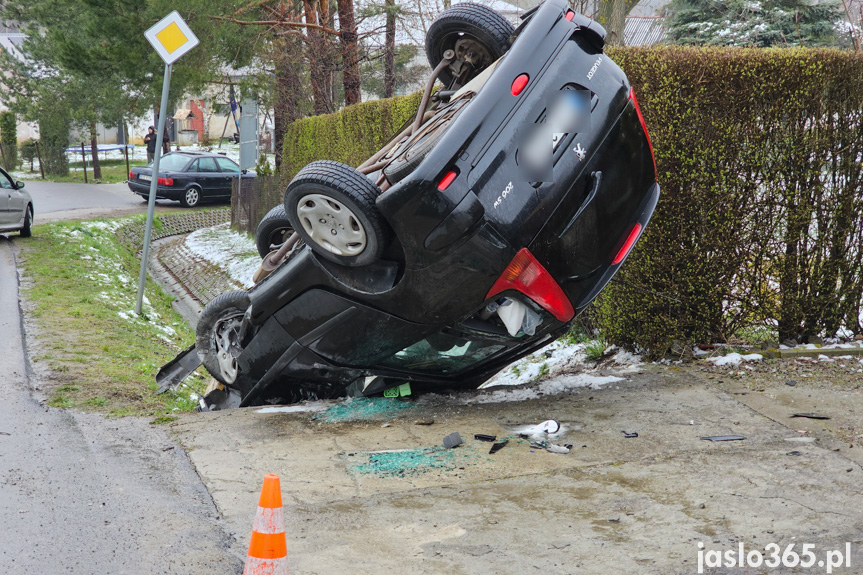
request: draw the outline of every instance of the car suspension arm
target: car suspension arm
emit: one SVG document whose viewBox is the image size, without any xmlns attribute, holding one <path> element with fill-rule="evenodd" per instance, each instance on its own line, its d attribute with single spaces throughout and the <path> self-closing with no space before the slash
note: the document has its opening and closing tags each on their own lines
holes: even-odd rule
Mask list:
<svg viewBox="0 0 863 575">
<path fill-rule="evenodd" d="M 442 61 L 436 67 L 427 82 L 425 88 L 423 95 L 413 127 L 413 131 L 417 131 L 423 122 L 426 109 L 435 82 L 443 69 L 450 65 L 451 61 L 455 58 L 455 52 L 449 49 L 444 52 Z"/>
</svg>

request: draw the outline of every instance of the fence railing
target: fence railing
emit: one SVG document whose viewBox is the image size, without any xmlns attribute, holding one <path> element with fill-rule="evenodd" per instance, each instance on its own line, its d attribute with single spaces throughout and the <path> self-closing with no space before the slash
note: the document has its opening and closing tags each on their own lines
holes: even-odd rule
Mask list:
<svg viewBox="0 0 863 575">
<path fill-rule="evenodd" d="M 235 180 L 233 185 L 231 205 L 231 225 L 241 232 L 254 233 L 259 222 L 270 209 L 283 201 L 284 191 L 284 186 L 279 176 L 266 176 L 252 179 Z"/>
</svg>

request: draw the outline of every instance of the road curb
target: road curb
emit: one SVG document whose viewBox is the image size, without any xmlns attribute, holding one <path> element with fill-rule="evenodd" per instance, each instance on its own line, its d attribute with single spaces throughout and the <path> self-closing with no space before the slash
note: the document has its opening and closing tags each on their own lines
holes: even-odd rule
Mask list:
<svg viewBox="0 0 863 575">
<path fill-rule="evenodd" d="M 822 355 L 830 357 L 833 356 L 844 356 L 848 355 L 855 356 L 863 356 L 863 347 L 852 347 L 850 348 L 803 348 L 773 349 L 753 352 L 761 355 L 767 358 L 775 358 L 788 359 L 802 357 L 811 357 L 816 358 Z"/>
</svg>

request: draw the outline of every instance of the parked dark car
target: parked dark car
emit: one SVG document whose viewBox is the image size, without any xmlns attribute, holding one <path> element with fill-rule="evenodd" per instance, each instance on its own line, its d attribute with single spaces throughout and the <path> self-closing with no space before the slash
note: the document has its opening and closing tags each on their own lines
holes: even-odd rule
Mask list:
<svg viewBox="0 0 863 575">
<path fill-rule="evenodd" d="M 161 158 L 156 199 L 166 199 L 178 201 L 185 207 L 192 207 L 207 201 L 230 200 L 233 182 L 240 176 L 241 171 L 237 163 L 223 155 L 205 152 L 169 152 Z M 146 199 L 149 197 L 152 174 L 152 165 L 145 167 L 135 167 L 131 169 L 127 183 L 131 191 Z M 253 172 L 243 171 L 243 179 L 256 177 Z"/>
<path fill-rule="evenodd" d="M 195 346 L 164 367 L 157 379 L 165 388 L 201 362 L 225 388 L 206 397 L 210 406 L 244 405 L 352 393 L 370 394 L 409 380 L 416 390 L 446 390 L 477 387 L 510 363 L 554 341 L 612 279 L 648 223 L 659 197 L 653 153 L 638 103 L 624 73 L 602 51 L 606 32 L 595 22 L 570 10 L 563 0 L 548 0 L 525 15 L 518 29 L 487 7 L 470 3 L 453 4 L 431 25 L 425 48 L 434 71 L 417 115 L 394 139 L 357 169 L 336 162 L 314 161 L 299 172 L 286 189 L 284 205 L 275 207 L 262 224 L 259 250 L 275 249 L 265 257 L 252 290 L 222 294 L 205 307 L 197 326 Z M 432 95 L 434 78 L 442 80 L 443 88 Z"/>
</svg>

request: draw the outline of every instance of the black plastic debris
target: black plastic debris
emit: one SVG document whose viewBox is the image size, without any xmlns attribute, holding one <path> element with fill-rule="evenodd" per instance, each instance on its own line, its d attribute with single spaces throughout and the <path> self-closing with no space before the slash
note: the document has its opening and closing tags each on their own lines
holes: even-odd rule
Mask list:
<svg viewBox="0 0 863 575">
<path fill-rule="evenodd" d="M 796 451 L 791 451 L 787 453 L 786 454 L 786 455 L 791 456 L 801 456 L 804 454 L 800 451 L 794 450 Z"/>
<path fill-rule="evenodd" d="M 509 440 L 503 440 L 503 441 L 496 443 L 494 443 L 491 447 L 489 451 L 489 454 L 493 454 L 497 452 L 501 449 L 508 444 Z"/>
<path fill-rule="evenodd" d="M 493 442 L 497 439 L 496 436 L 492 435 L 480 434 L 474 434 L 474 439 L 481 441 L 489 442 Z"/>
<path fill-rule="evenodd" d="M 463 443 L 463 440 L 458 432 L 454 432 L 444 437 L 443 442 L 444 447 L 449 448 L 453 448 Z"/>
<path fill-rule="evenodd" d="M 709 441 L 713 442 L 732 441 L 745 440 L 746 438 L 745 436 L 733 435 L 725 435 L 723 436 L 713 436 L 701 437 L 700 439 Z"/>
<path fill-rule="evenodd" d="M 831 419 L 830 417 L 814 413 L 796 413 L 790 416 L 793 418 L 806 418 L 816 420 L 827 420 Z"/>
<path fill-rule="evenodd" d="M 791 386 L 796 386 L 797 384 L 797 382 L 793 380 L 786 382 L 786 385 Z"/>
<path fill-rule="evenodd" d="M 638 433 L 636 432 L 632 432 L 622 431 L 623 435 L 624 433 L 624 438 L 636 438 L 638 437 Z"/>
<path fill-rule="evenodd" d="M 169 389 L 175 388 L 193 372 L 203 364 L 194 344 L 187 349 L 171 361 L 160 368 L 156 376 L 156 383 L 160 386 L 157 393 L 161 394 L 165 392 Z"/>
</svg>

